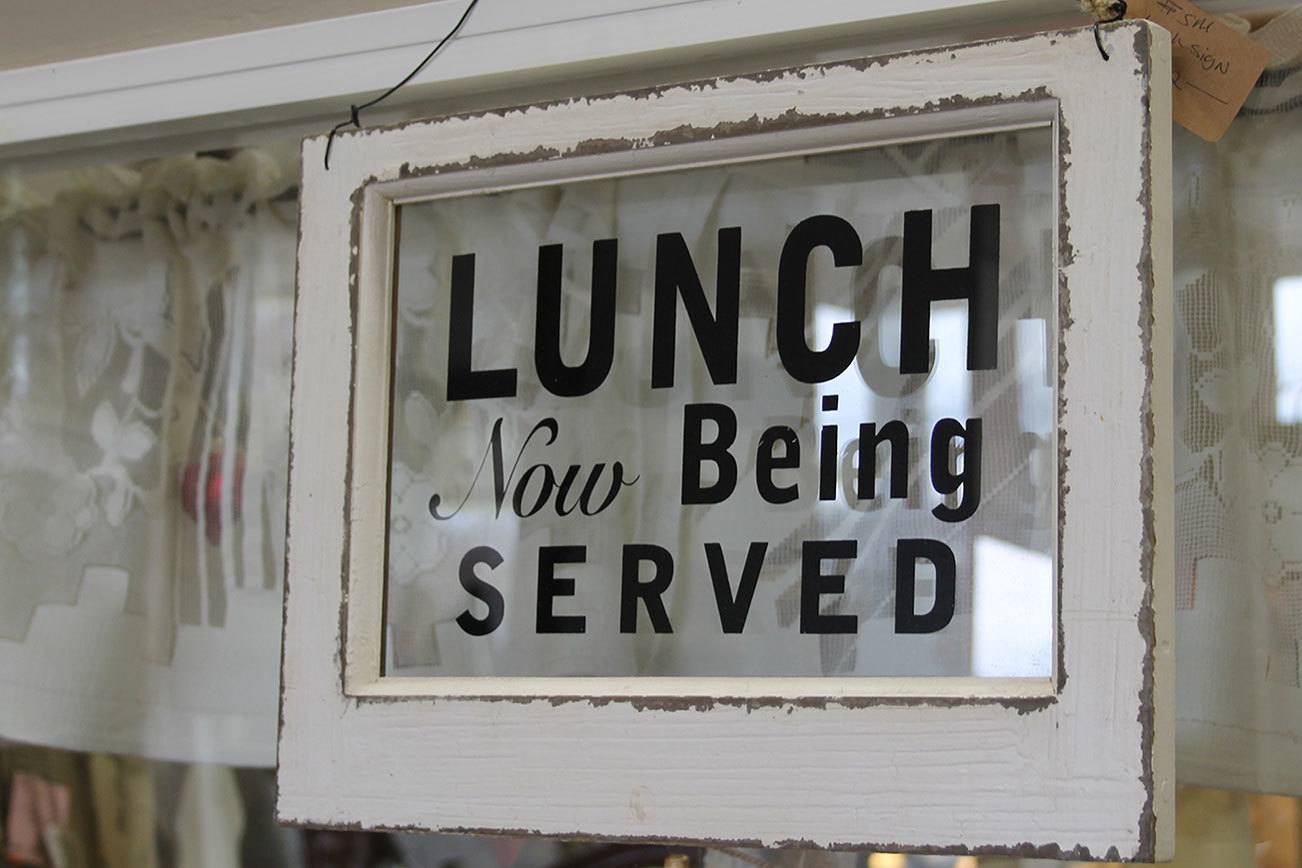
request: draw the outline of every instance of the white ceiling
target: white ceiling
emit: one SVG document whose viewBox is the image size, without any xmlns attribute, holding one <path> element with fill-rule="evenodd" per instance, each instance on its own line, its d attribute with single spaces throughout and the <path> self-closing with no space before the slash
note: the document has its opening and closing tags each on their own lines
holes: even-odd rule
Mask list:
<svg viewBox="0 0 1302 868">
<path fill-rule="evenodd" d="M 0 69 L 15 68 L 253 30 L 414 4 L 414 0 L 25 0 L 0 0 Z"/>
</svg>

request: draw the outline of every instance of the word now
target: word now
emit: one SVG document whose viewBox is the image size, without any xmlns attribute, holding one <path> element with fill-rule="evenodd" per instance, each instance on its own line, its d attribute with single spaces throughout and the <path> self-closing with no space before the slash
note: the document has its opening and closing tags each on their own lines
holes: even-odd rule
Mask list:
<svg viewBox="0 0 1302 868">
<path fill-rule="evenodd" d="M 934 539 L 899 539 L 896 545 L 895 633 L 900 634 L 935 633 L 949 624 L 954 614 L 956 566 L 952 549 Z M 808 540 L 802 543 L 799 629 L 802 634 L 856 634 L 859 618 L 852 614 L 828 614 L 824 610 L 823 598 L 845 593 L 845 573 L 827 570 L 826 562 L 856 559 L 858 551 L 857 539 L 838 540 Z M 640 603 L 656 633 L 674 632 L 663 599 L 674 579 L 674 560 L 669 550 L 654 544 L 626 544 L 622 547 L 620 633 L 637 633 Z M 576 578 L 558 575 L 558 567 L 586 563 L 586 545 L 542 546 L 538 549 L 535 629 L 538 634 L 583 634 L 586 630 L 585 615 L 556 613 L 556 598 L 576 596 Z M 743 633 L 769 543 L 751 542 L 734 589 L 720 543 L 706 542 L 704 548 L 722 630 L 726 635 Z M 505 600 L 499 588 L 475 573 L 481 563 L 493 571 L 505 561 L 495 548 L 484 545 L 470 549 L 460 561 L 459 578 L 463 589 L 488 607 L 483 617 L 466 608 L 455 620 L 466 634 L 483 637 L 498 629 L 505 617 Z M 915 613 L 917 561 L 928 560 L 935 569 L 934 603 L 928 613 Z M 642 578 L 644 563 L 652 568 L 650 578 Z"/>
<path fill-rule="evenodd" d="M 968 303 L 967 369 L 988 370 L 996 368 L 999 279 L 999 205 L 987 204 L 970 208 L 969 266 L 943 269 L 932 268 L 932 210 L 907 211 L 903 221 L 902 299 L 899 373 L 920 374 L 929 370 L 929 317 L 932 302 L 965 299 Z M 655 249 L 651 368 L 651 388 L 673 387 L 678 306 L 680 299 L 714 385 L 737 383 L 742 247 L 740 227 L 718 229 L 715 298 L 713 311 L 682 233 L 658 234 Z M 859 352 L 861 323 L 857 319 L 834 324 L 827 348 L 811 349 L 806 339 L 808 260 L 815 250 L 827 248 L 837 268 L 862 266 L 863 244 L 852 224 L 840 217 L 826 214 L 808 217 L 792 227 L 781 250 L 777 277 L 776 342 L 781 363 L 790 376 L 804 384 L 832 381 L 852 363 Z M 572 365 L 562 359 L 560 329 L 563 262 L 562 244 L 539 247 L 534 361 L 539 382 L 553 395 L 570 397 L 590 394 L 607 379 L 614 359 L 618 253 L 618 239 L 601 239 L 593 242 L 590 318 L 587 348 L 582 362 Z M 467 253 L 452 258 L 448 349 L 447 400 L 515 397 L 518 377 L 516 368 L 473 369 L 475 254 Z"/>
<path fill-rule="evenodd" d="M 449 512 L 441 512 L 442 496 L 434 493 L 427 504 L 430 514 L 436 521 L 446 521 L 458 514 L 472 495 L 491 456 L 494 516 L 499 518 L 513 484 L 514 493 L 510 500 L 515 514 L 522 518 L 533 516 L 550 504 L 557 515 L 566 516 L 578 511 L 587 516 L 594 516 L 609 507 L 623 488 L 635 485 L 641 476 L 625 479 L 623 464 L 618 461 L 612 462 L 605 493 L 598 502 L 595 497 L 607 466 L 604 462 L 595 464 L 588 472 L 580 490 L 575 487 L 583 468 L 572 463 L 558 475 L 547 463 L 538 463 L 528 466 L 516 481 L 516 474 L 527 447 L 536 434 L 543 432 L 547 438 L 543 445 L 550 445 L 556 441 L 560 424 L 552 417 L 544 418 L 533 427 L 518 448 L 510 470 L 506 471 L 501 432 L 503 419 L 499 417 L 494 424 L 488 445 L 465 495 L 458 506 Z M 539 480 L 534 494 L 530 495 L 530 483 L 535 479 Z"/>
</svg>

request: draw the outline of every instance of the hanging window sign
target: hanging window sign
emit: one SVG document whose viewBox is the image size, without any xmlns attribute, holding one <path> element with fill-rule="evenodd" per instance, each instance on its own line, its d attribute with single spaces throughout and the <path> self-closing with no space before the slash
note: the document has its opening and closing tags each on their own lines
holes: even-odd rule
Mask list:
<svg viewBox="0 0 1302 868">
<path fill-rule="evenodd" d="M 1169 422 L 1167 212 L 1167 44 L 1161 31 L 1135 22 L 1107 30 L 1112 59 L 1103 61 L 1088 30 L 453 118 L 340 137 L 324 170 L 320 138 L 306 142 L 296 350 L 280 798 L 281 817 L 301 822 L 594 836 L 1034 853 L 1075 858 L 1155 858 L 1169 847 Z"/>
</svg>

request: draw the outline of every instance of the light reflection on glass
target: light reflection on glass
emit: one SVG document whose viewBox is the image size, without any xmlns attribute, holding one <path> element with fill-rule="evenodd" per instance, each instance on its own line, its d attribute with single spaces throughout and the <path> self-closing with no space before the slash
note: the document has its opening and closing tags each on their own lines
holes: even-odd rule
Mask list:
<svg viewBox="0 0 1302 868">
<path fill-rule="evenodd" d="M 1274 287 L 1274 342 L 1276 382 L 1275 409 L 1277 421 L 1283 424 L 1296 424 L 1302 421 L 1302 276 L 1288 276 L 1276 280 Z"/>
<path fill-rule="evenodd" d="M 979 536 L 974 543 L 974 569 L 972 665 L 973 675 L 985 677 L 997 677 L 1018 674 L 1029 668 L 1050 671 L 1048 655 L 1052 646 L 1052 622 L 1043 618 L 1043 612 L 1051 609 L 1053 598 L 1053 566 L 1049 555 L 1024 548 L 993 537 Z"/>
</svg>

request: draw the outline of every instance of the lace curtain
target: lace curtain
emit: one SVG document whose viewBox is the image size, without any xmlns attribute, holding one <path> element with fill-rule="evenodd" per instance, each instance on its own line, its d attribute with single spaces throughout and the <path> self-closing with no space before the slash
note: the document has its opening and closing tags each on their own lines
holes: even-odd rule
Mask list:
<svg viewBox="0 0 1302 868">
<path fill-rule="evenodd" d="M 45 179 L 7 180 L 0 208 L 0 529 L 0 736 L 80 749 L 237 764 L 272 764 L 274 759 L 295 223 L 292 169 L 268 153 L 246 150 L 228 158 L 178 156 L 133 169 L 114 167 Z"/>
<path fill-rule="evenodd" d="M 1213 786 L 1302 794 L 1302 672 L 1299 668 L 1299 642 L 1302 638 L 1302 67 L 1268 70 L 1224 140 L 1211 146 L 1177 129 L 1174 176 L 1176 349 L 1177 773 L 1185 781 Z"/>
</svg>

